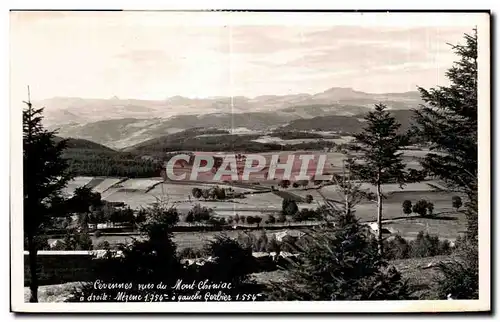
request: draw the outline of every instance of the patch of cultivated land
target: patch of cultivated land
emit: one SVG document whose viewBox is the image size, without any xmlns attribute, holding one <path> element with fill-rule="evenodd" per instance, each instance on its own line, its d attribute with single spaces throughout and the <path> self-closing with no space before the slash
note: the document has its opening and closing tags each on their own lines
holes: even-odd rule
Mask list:
<svg viewBox="0 0 500 322">
<path fill-rule="evenodd" d="M 93 190 L 97 192 L 102 194 L 103 193 L 114 185 L 123 180 L 120 178 L 106 178 L 100 182 L 95 186 L 94 185 Z"/>
<path fill-rule="evenodd" d="M 93 177 L 85 177 L 81 176 L 83 177 L 76 177 L 68 182 L 65 188 L 63 188 L 63 193 L 69 197 L 72 196 L 75 189 L 86 185 L 92 181 Z"/>
<path fill-rule="evenodd" d="M 146 191 L 149 189 L 153 186 L 163 181 L 163 179 L 161 178 L 143 178 L 139 179 L 129 179 L 122 182 L 114 186 L 116 187 L 113 188 L 117 188 L 129 190 Z"/>
</svg>

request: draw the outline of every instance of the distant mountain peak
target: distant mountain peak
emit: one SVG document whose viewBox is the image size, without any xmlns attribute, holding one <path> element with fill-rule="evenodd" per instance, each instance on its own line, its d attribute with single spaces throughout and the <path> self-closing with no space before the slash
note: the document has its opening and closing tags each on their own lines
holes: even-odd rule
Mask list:
<svg viewBox="0 0 500 322">
<path fill-rule="evenodd" d="M 358 92 L 360 91 L 356 91 L 352 88 L 350 87 L 332 87 L 324 91 L 324 93 L 329 92 L 337 91 L 350 92 Z"/>
</svg>

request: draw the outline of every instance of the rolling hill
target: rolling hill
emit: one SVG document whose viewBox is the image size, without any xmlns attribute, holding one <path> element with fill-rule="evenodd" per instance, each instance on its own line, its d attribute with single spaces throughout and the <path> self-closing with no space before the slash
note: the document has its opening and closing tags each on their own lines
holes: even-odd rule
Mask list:
<svg viewBox="0 0 500 322">
<path fill-rule="evenodd" d="M 111 153 L 118 152 L 108 147 L 94 142 L 89 140 L 73 138 L 67 138 L 66 141 L 66 150 L 89 150 L 97 152 L 107 152 Z M 54 141 L 59 142 L 64 139 L 60 137 L 56 137 Z"/>
<path fill-rule="evenodd" d="M 353 133 L 360 132 L 364 126 L 363 121 L 364 114 L 360 114 L 353 116 L 343 116 L 339 115 L 321 116 L 308 119 L 298 119 L 291 122 L 282 129 L 287 130 L 295 130 L 302 131 L 307 130 L 330 131 L 335 131 L 348 134 Z M 413 112 L 410 110 L 390 110 L 391 113 L 401 125 L 400 131 L 403 132 L 407 131 L 411 127 Z"/>
<path fill-rule="evenodd" d="M 59 136 L 87 139 L 117 149 L 129 147 L 148 140 L 167 135 L 187 129 L 200 127 L 232 130 L 240 128 L 244 130 L 257 131 L 270 130 L 284 126 L 289 129 L 307 130 L 312 128 L 325 129 L 337 129 L 348 132 L 359 127 L 359 123 L 354 118 L 364 114 L 372 109 L 374 104 L 382 102 L 387 105 L 396 113 L 418 107 L 421 102 L 418 92 L 378 94 L 365 93 L 348 88 L 332 88 L 314 95 L 300 94 L 279 96 L 273 95 L 258 96 L 254 98 L 238 97 L 218 97 L 202 99 L 194 99 L 177 96 L 162 101 L 128 100 L 113 98 L 108 100 L 72 98 L 56 98 L 38 102 L 38 105 L 47 106 L 45 110 L 46 117 L 44 121 L 50 129 L 59 129 Z"/>
</svg>

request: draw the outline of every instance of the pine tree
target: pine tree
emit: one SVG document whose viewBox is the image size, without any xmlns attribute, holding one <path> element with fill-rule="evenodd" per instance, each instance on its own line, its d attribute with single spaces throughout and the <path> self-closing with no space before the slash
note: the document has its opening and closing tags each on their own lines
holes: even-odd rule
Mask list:
<svg viewBox="0 0 500 322">
<path fill-rule="evenodd" d="M 465 211 L 467 218 L 467 234 L 463 247 L 458 247 L 457 259 L 440 265 L 442 276 L 438 281 L 438 292 L 442 298 L 449 297 L 463 299 L 478 298 L 478 278 L 479 274 L 477 241 L 478 233 L 478 203 L 477 119 L 477 32 L 475 28 L 473 34 L 464 36 L 465 44 L 450 45 L 459 58 L 446 74 L 451 84 L 428 90 L 418 88 L 426 105 L 415 111 L 416 125 L 413 129 L 414 133 L 430 144 L 431 151 L 421 163 L 424 168 L 432 174 L 443 181 L 448 191 L 463 193 L 467 198 L 465 205 Z"/>
<path fill-rule="evenodd" d="M 42 122 L 42 117 L 43 108 L 34 109 L 30 101 L 24 102 L 28 107 L 23 111 L 23 177 L 24 199 L 24 234 L 28 244 L 30 275 L 30 302 L 38 302 L 37 292 L 38 288 L 37 265 L 37 247 L 36 238 L 41 232 L 42 227 L 51 218 L 51 200 L 60 198 L 61 190 L 71 178 L 67 170 L 68 166 L 62 155 L 65 148 L 66 141 L 55 142 L 55 132 L 44 129 Z"/>
<path fill-rule="evenodd" d="M 383 199 L 382 184 L 392 182 L 396 182 L 402 185 L 408 180 L 408 174 L 405 168 L 400 150 L 408 143 L 407 136 L 398 133 L 400 126 L 387 110 L 385 105 L 381 104 L 377 104 L 374 111 L 369 112 L 365 118 L 367 125 L 361 133 L 354 135 L 355 139 L 353 143 L 347 146 L 347 153 L 349 156 L 349 166 L 356 178 L 368 181 L 376 187 L 377 205 L 377 219 L 378 229 L 377 236 L 379 253 L 382 254 L 383 250 L 382 227 L 382 213 Z"/>
<path fill-rule="evenodd" d="M 416 124 L 413 130 L 420 138 L 429 143 L 431 151 L 421 163 L 424 168 L 435 176 L 443 180 L 449 190 L 464 193 L 472 206 L 477 196 L 477 172 L 478 168 L 477 157 L 477 32 L 475 29 L 473 35 L 465 35 L 465 44 L 453 45 L 452 48 L 459 58 L 447 72 L 446 75 L 451 82 L 451 86 L 442 86 L 428 90 L 419 87 L 420 92 L 425 105 L 414 111 Z M 477 212 L 473 208 L 469 215 L 469 223 L 468 232 L 471 237 L 477 236 Z"/>
<path fill-rule="evenodd" d="M 377 246 L 369 236 L 369 230 L 360 224 L 355 216 L 355 205 L 365 197 L 365 192 L 361 191 L 359 184 L 355 184 L 348 180 L 344 180 L 338 184 L 340 197 L 338 207 L 330 205 L 325 211 L 329 213 L 325 217 L 334 218 L 333 225 L 327 225 L 308 234 L 305 240 L 301 240 L 302 247 L 297 246 L 300 255 L 297 263 L 293 263 L 285 282 L 272 283 L 271 300 L 386 300 L 407 299 L 411 298 L 411 292 L 406 282 L 395 268 L 389 267 L 377 251 Z"/>
</svg>

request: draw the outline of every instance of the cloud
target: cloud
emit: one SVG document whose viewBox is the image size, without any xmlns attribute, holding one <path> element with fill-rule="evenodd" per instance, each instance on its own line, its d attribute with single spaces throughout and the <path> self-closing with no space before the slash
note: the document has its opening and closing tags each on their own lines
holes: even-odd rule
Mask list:
<svg viewBox="0 0 500 322">
<path fill-rule="evenodd" d="M 232 24 L 222 24 L 225 13 L 204 14 L 192 13 L 89 12 L 67 13 L 24 12 L 11 14 L 11 84 L 23 94 L 26 84 L 32 85 L 34 97 L 41 98 L 57 96 L 150 98 L 161 99 L 177 95 L 193 97 L 238 95 L 249 96 L 320 92 L 335 86 L 349 87 L 368 92 L 392 92 L 413 90 L 417 84 L 427 87 L 445 83 L 444 74 L 455 58 L 448 44 L 461 41 L 464 32 L 470 32 L 474 26 L 396 27 L 374 27 L 285 24 L 247 25 L 233 18 Z"/>
</svg>

